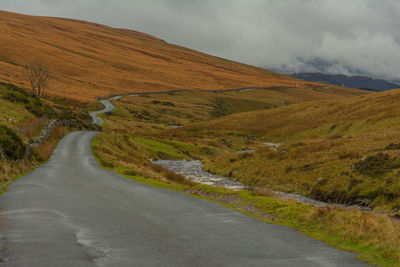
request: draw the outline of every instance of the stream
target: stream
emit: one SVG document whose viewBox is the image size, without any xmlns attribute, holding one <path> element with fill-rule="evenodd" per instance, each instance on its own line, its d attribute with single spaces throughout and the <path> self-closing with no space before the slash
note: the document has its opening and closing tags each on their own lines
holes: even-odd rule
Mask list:
<svg viewBox="0 0 400 267">
<path fill-rule="evenodd" d="M 217 175 L 207 172 L 202 169 L 203 164 L 198 160 L 186 161 L 188 160 L 151 160 L 151 162 L 183 176 L 187 179 L 198 183 L 207 185 L 221 187 L 233 190 L 243 190 L 249 187 L 240 182 L 231 180 L 225 177 Z M 364 207 L 353 205 L 352 206 L 340 204 L 333 204 L 320 201 L 297 194 L 274 191 L 270 191 L 278 197 L 284 199 L 293 199 L 300 203 L 313 205 L 319 207 L 340 207 L 350 209 L 350 208 L 369 209 Z M 109 112 L 115 109 L 115 106 L 108 100 L 116 100 L 121 98 L 123 96 L 116 96 L 107 100 L 103 100 L 99 101 L 105 106 L 102 110 L 91 112 L 90 113 L 94 124 L 102 125 L 103 121 L 98 115 L 102 113 Z M 281 145 L 278 143 L 263 142 L 263 144 L 275 150 Z M 239 153 L 250 153 L 256 151 L 253 149 L 245 149 L 237 151 Z M 183 127 L 180 125 L 171 125 L 172 128 L 178 128 Z"/>
<path fill-rule="evenodd" d="M 237 181 L 234 181 L 222 176 L 212 174 L 203 170 L 201 161 L 197 160 L 190 161 L 186 160 L 150 160 L 154 164 L 159 165 L 167 169 L 183 176 L 187 179 L 198 183 L 208 185 L 221 187 L 233 190 L 242 190 L 248 188 L 247 186 Z M 338 207 L 350 209 L 352 208 L 365 209 L 370 209 L 364 207 L 353 205 L 352 206 L 340 204 L 334 204 L 320 201 L 298 194 L 274 191 L 271 191 L 276 197 L 284 199 L 293 199 L 300 203 L 308 204 L 319 207 Z"/>
<path fill-rule="evenodd" d="M 239 182 L 231 180 L 225 177 L 212 174 L 203 170 L 201 161 L 197 160 L 190 161 L 184 160 L 156 160 L 154 161 L 150 161 L 154 164 L 159 165 L 165 168 L 178 174 L 183 175 L 186 179 L 202 184 L 221 187 L 234 190 L 242 190 L 246 188 L 246 186 Z"/>
</svg>

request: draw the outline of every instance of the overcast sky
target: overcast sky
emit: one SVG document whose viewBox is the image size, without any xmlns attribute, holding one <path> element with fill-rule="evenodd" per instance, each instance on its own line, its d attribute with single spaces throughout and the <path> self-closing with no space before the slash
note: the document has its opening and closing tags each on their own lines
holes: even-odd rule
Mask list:
<svg viewBox="0 0 400 267">
<path fill-rule="evenodd" d="M 100 23 L 112 26 L 133 29 L 154 35 L 170 42 L 215 55 L 259 66 L 278 68 L 285 68 L 290 71 L 315 71 L 317 66 L 323 64 L 323 70 L 327 72 L 348 74 L 358 72 L 372 76 L 400 80 L 400 0 L 0 0 L 0 9 L 29 14 L 76 18 Z"/>
</svg>

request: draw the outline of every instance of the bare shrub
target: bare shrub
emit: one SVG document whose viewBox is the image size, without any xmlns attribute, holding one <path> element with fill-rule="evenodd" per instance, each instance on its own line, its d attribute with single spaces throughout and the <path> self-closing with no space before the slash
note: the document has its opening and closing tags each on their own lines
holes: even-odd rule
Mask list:
<svg viewBox="0 0 400 267">
<path fill-rule="evenodd" d="M 32 90 L 32 94 L 39 98 L 40 98 L 45 95 L 44 94 L 48 86 L 49 81 L 50 77 L 48 72 L 40 63 L 34 62 L 29 64 L 25 67 L 25 68 Z"/>
</svg>

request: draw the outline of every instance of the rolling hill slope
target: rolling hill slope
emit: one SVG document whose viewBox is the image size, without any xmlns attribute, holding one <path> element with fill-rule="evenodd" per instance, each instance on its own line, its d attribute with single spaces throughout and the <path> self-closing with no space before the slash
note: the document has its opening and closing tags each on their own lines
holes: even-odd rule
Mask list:
<svg viewBox="0 0 400 267">
<path fill-rule="evenodd" d="M 251 148 L 258 149 L 253 153 L 242 155 L 235 152 L 209 159 L 204 168 L 215 173 L 249 184 L 253 183 L 280 191 L 298 193 L 329 202 L 364 205 L 399 216 L 400 212 L 400 183 L 398 178 L 400 174 L 400 142 L 399 138 L 400 110 L 400 89 L 340 99 L 320 100 L 283 106 L 272 109 L 238 113 L 195 124 L 175 130 L 171 136 L 180 136 L 187 138 L 196 134 L 196 140 L 203 138 L 221 138 L 227 136 L 238 136 L 258 140 L 255 144 L 248 143 Z M 277 151 L 269 149 L 263 142 L 282 143 Z"/>
<path fill-rule="evenodd" d="M 0 11 L 0 80 L 22 86 L 28 87 L 23 66 L 31 62 L 39 62 L 48 69 L 53 77 L 49 91 L 51 95 L 77 99 L 86 102 L 92 101 L 96 96 L 105 96 L 111 94 L 144 91 L 161 91 L 179 89 L 222 89 L 246 87 L 296 86 L 305 87 L 316 85 L 312 82 L 306 82 L 258 68 L 222 59 L 170 44 L 162 40 L 146 34 L 130 30 L 118 29 L 87 22 L 68 19 L 31 16 Z"/>
</svg>

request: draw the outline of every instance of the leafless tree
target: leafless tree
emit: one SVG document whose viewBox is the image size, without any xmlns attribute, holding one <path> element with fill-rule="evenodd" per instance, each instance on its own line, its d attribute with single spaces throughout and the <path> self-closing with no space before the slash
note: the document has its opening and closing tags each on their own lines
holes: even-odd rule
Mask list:
<svg viewBox="0 0 400 267">
<path fill-rule="evenodd" d="M 40 63 L 34 62 L 29 64 L 25 67 L 32 90 L 33 95 L 38 96 L 36 97 L 41 98 L 44 94 L 48 86 L 49 79 L 50 77 L 48 72 Z"/>
</svg>

